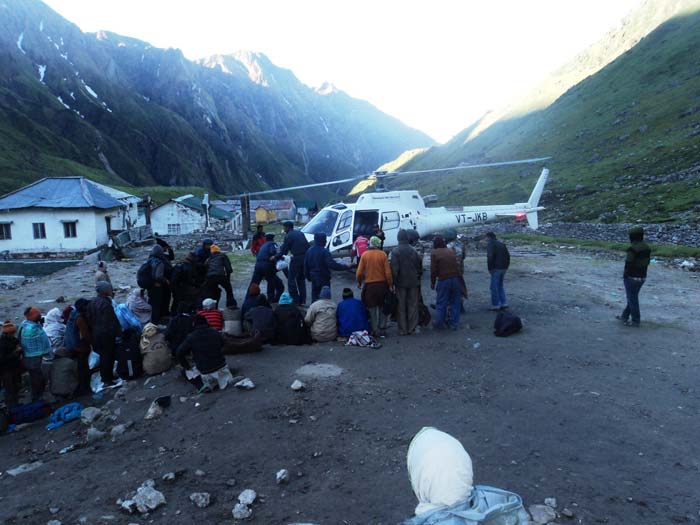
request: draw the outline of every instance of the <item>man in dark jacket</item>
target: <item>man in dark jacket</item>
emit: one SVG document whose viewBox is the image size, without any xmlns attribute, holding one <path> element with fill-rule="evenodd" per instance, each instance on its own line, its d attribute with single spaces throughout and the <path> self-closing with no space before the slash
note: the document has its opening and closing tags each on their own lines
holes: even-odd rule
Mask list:
<svg viewBox="0 0 700 525">
<path fill-rule="evenodd" d="M 161 245 L 154 245 L 148 261 L 151 271 L 153 285 L 148 290 L 148 301 L 152 308 L 151 322 L 157 325 L 160 321 L 161 317 L 169 312 L 170 298 L 170 280 L 172 269 L 170 262 L 167 258 Z"/>
<path fill-rule="evenodd" d="M 626 306 L 621 315 L 617 317 L 627 326 L 639 327 L 640 321 L 639 293 L 646 279 L 648 266 L 650 262 L 651 249 L 644 241 L 644 229 L 640 226 L 636 226 L 629 230 L 630 245 L 626 251 L 626 257 L 623 276 L 623 280 L 626 294 L 627 302 Z"/>
<path fill-rule="evenodd" d="M 171 313 L 176 315 L 180 303 L 195 303 L 198 294 L 196 257 L 194 252 L 189 252 L 181 261 L 174 265 L 171 276 L 172 303 L 171 308 Z"/>
<path fill-rule="evenodd" d="M 93 341 L 93 349 L 100 357 L 100 371 L 101 379 L 105 386 L 110 386 L 114 384 L 113 368 L 114 368 L 116 345 L 116 338 L 120 336 L 122 332 L 120 323 L 114 311 L 112 303 L 113 292 L 111 284 L 104 282 L 99 282 L 96 287 L 97 296 L 91 300 L 87 306 L 86 315 Z"/>
<path fill-rule="evenodd" d="M 286 234 L 285 239 L 280 249 L 280 256 L 286 255 L 290 252 L 292 256 L 289 266 L 288 284 L 289 292 L 296 304 L 303 305 L 306 303 L 306 283 L 304 275 L 304 258 L 309 248 L 309 244 L 304 234 L 300 231 L 294 229 L 294 225 L 292 221 L 288 221 L 284 223 L 284 229 Z"/>
<path fill-rule="evenodd" d="M 433 248 L 431 252 L 431 289 L 436 290 L 436 308 L 437 314 L 434 326 L 439 329 L 444 328 L 447 318 L 447 311 L 449 307 L 449 328 L 456 331 L 459 327 L 461 296 L 461 290 L 459 265 L 455 252 L 446 246 L 444 239 L 441 235 L 436 235 L 433 241 Z"/>
<path fill-rule="evenodd" d="M 214 243 L 212 239 L 206 239 L 202 241 L 202 245 L 195 250 L 194 254 L 196 258 L 197 281 L 196 282 L 197 286 L 200 286 L 204 282 L 206 274 L 206 263 L 210 255 L 210 248 Z"/>
<path fill-rule="evenodd" d="M 209 374 L 217 371 L 226 366 L 226 360 L 222 351 L 224 343 L 222 335 L 216 330 L 210 327 L 205 318 L 198 316 L 194 316 L 194 329 L 177 348 L 176 352 L 176 356 L 181 366 L 186 370 L 190 370 L 191 366 L 187 359 L 188 355 L 192 354 L 195 365 L 201 374 Z"/>
<path fill-rule="evenodd" d="M 275 329 L 275 344 L 288 345 L 298 345 L 311 344 L 311 339 L 309 331 L 304 322 L 304 316 L 297 305 L 294 304 L 291 296 L 288 292 L 284 292 L 280 298 L 279 302 L 274 311 Z"/>
<path fill-rule="evenodd" d="M 244 319 L 249 329 L 250 334 L 254 336 L 257 331 L 266 343 L 273 340 L 275 336 L 275 322 L 274 313 L 265 295 L 260 294 L 258 301 L 258 305 L 252 308 L 246 312 Z"/>
<path fill-rule="evenodd" d="M 418 315 L 420 288 L 420 279 L 422 272 L 422 260 L 416 251 L 409 243 L 409 236 L 406 230 L 402 229 L 397 233 L 398 246 L 392 250 L 391 255 L 390 266 L 392 271 L 394 284 L 396 291 L 398 306 L 397 317 L 400 335 L 408 335 L 413 334 L 418 323 Z"/>
<path fill-rule="evenodd" d="M 226 291 L 226 307 L 234 309 L 238 306 L 234 296 L 231 283 L 232 266 L 227 255 L 223 253 L 218 245 L 212 245 L 210 249 L 210 256 L 207 262 L 207 273 L 204 288 L 206 296 L 213 298 L 218 302 L 220 295 L 219 285 Z"/>
<path fill-rule="evenodd" d="M 165 338 L 170 348 L 173 355 L 175 355 L 176 350 L 188 335 L 193 331 L 195 318 L 193 305 L 182 301 L 178 306 L 177 314 L 169 321 L 165 334 Z"/>
<path fill-rule="evenodd" d="M 501 242 L 496 239 L 496 235 L 492 232 L 489 232 L 484 236 L 487 243 L 487 265 L 491 278 L 490 288 L 491 294 L 491 306 L 490 310 L 494 311 L 508 308 L 504 286 L 504 278 L 510 263 L 510 255 L 506 246 Z"/>
<path fill-rule="evenodd" d="M 265 244 L 261 247 L 256 256 L 256 261 L 254 269 L 254 274 L 251 282 L 260 284 L 263 279 L 267 281 L 267 295 L 270 303 L 276 303 L 281 295 L 284 291 L 284 285 L 281 279 L 277 275 L 276 265 L 277 257 L 277 245 L 274 241 L 275 234 L 268 232 L 265 236 L 266 240 Z"/>
<path fill-rule="evenodd" d="M 306 279 L 311 282 L 312 292 L 312 296 L 311 303 L 316 302 L 319 298 L 322 286 L 330 286 L 331 274 L 330 270 L 343 271 L 349 271 L 350 267 L 334 260 L 330 252 L 326 247 L 327 238 L 325 234 L 321 233 L 317 233 L 314 237 L 314 244 L 307 250 L 304 262 L 304 271 Z"/>
</svg>

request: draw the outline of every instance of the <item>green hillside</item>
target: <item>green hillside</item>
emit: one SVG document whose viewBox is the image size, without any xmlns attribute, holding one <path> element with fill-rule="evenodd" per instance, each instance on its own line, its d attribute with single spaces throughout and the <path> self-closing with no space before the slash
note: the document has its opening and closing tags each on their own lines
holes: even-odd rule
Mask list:
<svg viewBox="0 0 700 525">
<path fill-rule="evenodd" d="M 700 2 L 694 1 L 646 2 L 626 20 L 622 27 L 559 70 L 528 96 L 495 115 L 488 115 L 443 146 L 432 148 L 401 166 L 402 170 L 452 166 L 464 162 L 482 162 L 544 156 L 554 157 L 547 164 L 552 173 L 543 201 L 550 218 L 578 221 L 687 221 L 696 220 L 700 206 L 700 34 Z M 403 177 L 390 185 L 395 188 L 419 187 L 423 193 L 437 193 L 445 203 L 487 203 L 523 201 L 531 190 L 540 166 L 456 172 L 423 178 Z M 658 18 L 674 12 L 671 18 L 657 25 Z"/>
</svg>

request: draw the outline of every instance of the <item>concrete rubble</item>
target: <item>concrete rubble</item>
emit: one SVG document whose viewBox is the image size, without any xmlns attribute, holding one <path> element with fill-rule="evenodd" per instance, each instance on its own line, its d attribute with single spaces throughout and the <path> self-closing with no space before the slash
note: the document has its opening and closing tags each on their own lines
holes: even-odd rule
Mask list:
<svg viewBox="0 0 700 525">
<path fill-rule="evenodd" d="M 155 482 L 152 480 L 146 480 L 136 491 L 133 496 L 124 500 L 120 498 L 116 503 L 123 509 L 132 514 L 135 510 L 142 514 L 147 513 L 166 503 L 165 497 L 162 493 L 155 489 Z"/>
</svg>

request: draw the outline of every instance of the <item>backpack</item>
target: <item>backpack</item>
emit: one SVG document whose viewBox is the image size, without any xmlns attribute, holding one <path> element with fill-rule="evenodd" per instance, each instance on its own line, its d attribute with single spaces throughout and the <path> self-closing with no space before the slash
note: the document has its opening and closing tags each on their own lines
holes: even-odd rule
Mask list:
<svg viewBox="0 0 700 525">
<path fill-rule="evenodd" d="M 77 319 L 80 314 L 77 310 L 73 309 L 70 315 L 67 323 L 65 332 L 64 337 L 64 348 L 69 351 L 73 351 L 76 346 L 80 341 L 80 337 L 79 330 L 76 323 Z"/>
<path fill-rule="evenodd" d="M 431 319 L 431 314 L 427 306 L 421 301 L 418 306 L 418 324 L 423 327 L 429 326 Z"/>
<path fill-rule="evenodd" d="M 151 264 L 149 259 L 140 266 L 137 272 L 137 283 L 140 288 L 144 289 L 148 289 L 152 288 L 155 283 L 153 277 L 153 272 Z"/>
<path fill-rule="evenodd" d="M 521 319 L 512 313 L 507 311 L 502 311 L 498 313 L 494 323 L 494 334 L 499 337 L 507 337 L 520 331 L 523 326 Z"/>
<path fill-rule="evenodd" d="M 140 338 L 138 332 L 132 329 L 125 331 L 116 346 L 115 353 L 116 367 L 117 375 L 122 379 L 126 380 L 140 377 L 143 373 L 143 367 L 142 358 L 139 345 Z"/>
</svg>

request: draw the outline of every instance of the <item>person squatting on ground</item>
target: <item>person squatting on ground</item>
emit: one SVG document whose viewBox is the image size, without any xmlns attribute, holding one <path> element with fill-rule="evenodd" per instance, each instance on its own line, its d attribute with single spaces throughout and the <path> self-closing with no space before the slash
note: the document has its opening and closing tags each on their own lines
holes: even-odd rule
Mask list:
<svg viewBox="0 0 700 525">
<path fill-rule="evenodd" d="M 318 300 L 313 302 L 310 306 L 305 317 L 305 323 L 309 326 L 312 339 L 317 342 L 326 342 L 334 340 L 337 336 L 337 322 L 336 318 L 337 306 L 331 299 L 331 292 L 329 286 L 323 286 L 320 291 Z"/>
<path fill-rule="evenodd" d="M 163 316 L 169 312 L 170 300 L 170 292 L 169 281 L 172 269 L 170 262 L 165 255 L 163 248 L 159 245 L 153 245 L 148 261 L 151 271 L 151 280 L 152 284 L 148 291 L 148 300 L 152 309 L 151 322 L 157 325 Z"/>
<path fill-rule="evenodd" d="M 103 261 L 99 261 L 96 272 L 94 277 L 95 279 L 95 286 L 99 282 L 109 282 L 111 285 L 111 280 L 107 270 L 107 264 Z"/>
<path fill-rule="evenodd" d="M 181 302 L 178 306 L 177 314 L 171 318 L 165 332 L 165 338 L 170 348 L 173 355 L 175 355 L 175 351 L 188 335 L 192 332 L 194 325 L 194 317 L 195 317 L 193 305 L 190 303 Z"/>
<path fill-rule="evenodd" d="M 25 370 L 29 373 L 31 389 L 31 397 L 32 401 L 37 401 L 42 398 L 46 385 L 45 377 L 42 371 L 42 364 L 43 358 L 51 356 L 51 347 L 49 339 L 42 327 L 41 323 L 42 319 L 41 312 L 35 307 L 28 307 L 24 313 L 25 319 L 20 325 L 18 332 L 18 338 L 21 345 L 23 356 L 22 363 Z"/>
<path fill-rule="evenodd" d="M 322 233 L 318 233 L 314 235 L 314 242 L 307 252 L 304 261 L 304 270 L 306 279 L 311 282 L 311 299 L 312 303 L 319 299 L 321 290 L 324 286 L 328 286 L 330 291 L 331 274 L 331 270 L 342 271 L 349 271 L 350 267 L 334 260 L 330 252 L 326 247 L 327 239 L 326 235 Z"/>
<path fill-rule="evenodd" d="M 275 336 L 275 320 L 274 313 L 265 295 L 261 293 L 258 298 L 257 306 L 253 307 L 247 311 L 244 320 L 248 329 L 247 332 L 251 335 L 259 334 L 265 342 L 270 342 L 274 340 Z"/>
<path fill-rule="evenodd" d="M 284 291 L 284 285 L 281 279 L 277 275 L 276 263 L 277 257 L 277 245 L 274 241 L 275 234 L 268 232 L 265 236 L 266 241 L 257 254 L 252 283 L 260 284 L 264 278 L 267 282 L 267 298 L 270 303 L 276 303 L 281 295 Z"/>
<path fill-rule="evenodd" d="M 387 294 L 394 286 L 392 273 L 387 256 L 381 249 L 382 242 L 379 237 L 373 235 L 370 239 L 370 249 L 361 257 L 356 273 L 358 288 L 362 286 L 362 301 L 368 309 L 370 315 L 371 335 L 377 337 L 386 335 L 387 320 L 383 310 Z"/>
<path fill-rule="evenodd" d="M 236 309 L 237 303 L 234 297 L 231 281 L 232 267 L 229 259 L 227 255 L 223 253 L 218 245 L 213 244 L 210 249 L 210 255 L 207 264 L 207 272 L 203 292 L 207 297 L 211 297 L 218 301 L 221 295 L 219 286 L 225 290 L 226 294 L 226 307 Z"/>
<path fill-rule="evenodd" d="M 349 288 L 344 288 L 342 295 L 343 299 L 337 306 L 337 322 L 338 334 L 343 337 L 349 337 L 353 332 L 360 331 L 369 331 L 368 315 L 366 306 L 359 300 L 354 297 L 353 291 Z"/>
<path fill-rule="evenodd" d="M 77 361 L 78 386 L 76 391 L 76 395 L 83 395 L 91 393 L 90 384 L 90 379 L 89 356 L 93 340 L 89 325 L 86 317 L 89 301 L 83 298 L 79 298 L 75 303 L 66 323 L 66 328 L 64 338 L 64 347 L 67 353 Z"/>
<path fill-rule="evenodd" d="M 405 521 L 400 525 L 473 525 L 477 523 L 487 523 L 493 525 L 530 525 L 530 519 L 523 507 L 521 498 L 516 494 L 496 488 L 480 485 L 473 486 L 473 466 L 471 458 L 460 442 L 452 436 L 433 427 L 423 427 L 414 437 L 410 443 L 406 462 L 411 485 L 418 502 L 415 512 L 415 516 Z"/>
<path fill-rule="evenodd" d="M 0 335 L 0 382 L 5 391 L 5 403 L 8 409 L 10 409 L 18 404 L 21 383 L 22 365 L 22 352 L 20 343 L 16 336 L 17 331 L 15 326 L 10 320 L 6 320 L 2 326 L 2 331 Z"/>
<path fill-rule="evenodd" d="M 438 235 L 434 238 L 431 256 L 431 289 L 436 290 L 436 319 L 434 325 L 436 329 L 444 328 L 449 306 L 449 327 L 454 330 L 458 329 L 461 310 L 461 299 L 462 295 L 458 260 L 454 251 L 448 248 L 442 236 Z"/>
<path fill-rule="evenodd" d="M 420 288 L 420 283 L 422 272 L 422 260 L 416 251 L 409 243 L 409 236 L 406 230 L 400 229 L 397 235 L 398 246 L 392 250 L 390 264 L 397 297 L 397 317 L 400 335 L 409 335 L 414 333 L 418 323 L 418 316 Z"/>
<path fill-rule="evenodd" d="M 296 304 L 303 305 L 306 303 L 306 282 L 304 274 L 304 258 L 309 248 L 309 244 L 304 234 L 300 231 L 294 229 L 294 224 L 291 220 L 284 223 L 285 238 L 279 252 L 279 258 L 291 252 L 291 260 L 289 265 L 288 282 L 288 289 L 291 296 Z"/>
<path fill-rule="evenodd" d="M 630 245 L 627 249 L 623 275 L 623 281 L 625 289 L 627 304 L 621 315 L 616 317 L 628 326 L 639 327 L 641 319 L 639 301 L 639 294 L 647 276 L 647 270 L 650 262 L 651 250 L 647 243 L 644 242 L 644 229 L 640 226 L 635 226 L 629 230 Z"/>
<path fill-rule="evenodd" d="M 241 316 L 243 320 L 247 312 L 252 308 L 258 305 L 259 297 L 261 293 L 260 286 L 256 283 L 251 283 L 248 289 L 247 294 L 241 307 Z"/>
<path fill-rule="evenodd" d="M 210 298 L 202 300 L 202 309 L 197 312 L 197 315 L 204 317 L 207 321 L 210 327 L 211 327 L 218 331 L 222 331 L 224 326 L 223 313 L 218 309 L 216 300 Z"/>
<path fill-rule="evenodd" d="M 505 244 L 498 240 L 493 232 L 488 232 L 485 236 L 487 243 L 487 267 L 491 277 L 490 285 L 491 297 L 491 311 L 508 308 L 504 286 L 504 278 L 510 263 L 510 254 Z"/>
<path fill-rule="evenodd" d="M 232 378 L 222 351 L 224 343 L 221 333 L 209 326 L 207 320 L 199 315 L 195 315 L 193 323 L 193 330 L 177 348 L 175 354 L 179 363 L 186 372 L 192 368 L 187 358 L 191 354 L 197 370 L 201 375 L 193 378 L 193 383 L 200 391 L 211 391 L 216 385 L 224 389 Z"/>
<path fill-rule="evenodd" d="M 113 292 L 112 287 L 109 283 L 101 282 L 96 285 L 97 296 L 91 300 L 87 306 L 86 313 L 88 323 L 93 340 L 93 349 L 100 357 L 100 373 L 101 379 L 105 386 L 110 386 L 115 383 L 113 372 L 115 360 L 116 340 L 122 333 L 121 325 L 114 311 L 112 303 Z"/>
<path fill-rule="evenodd" d="M 275 330 L 275 334 L 274 343 L 282 345 L 302 345 L 311 343 L 311 339 L 308 328 L 305 324 L 303 314 L 295 303 L 290 293 L 284 292 L 280 298 L 278 305 L 274 310 Z"/>
</svg>

